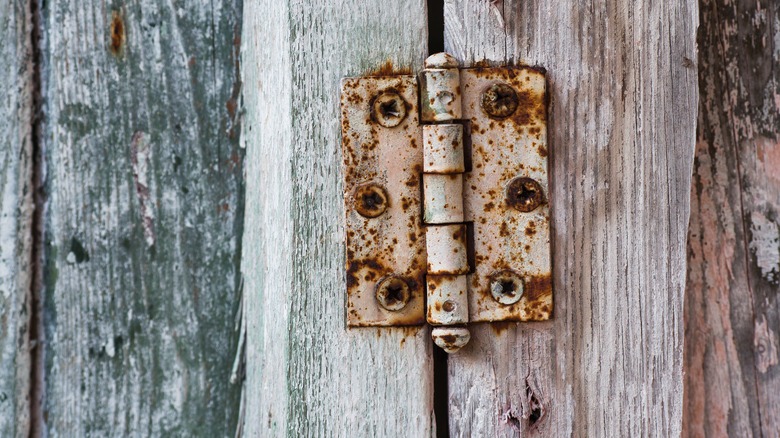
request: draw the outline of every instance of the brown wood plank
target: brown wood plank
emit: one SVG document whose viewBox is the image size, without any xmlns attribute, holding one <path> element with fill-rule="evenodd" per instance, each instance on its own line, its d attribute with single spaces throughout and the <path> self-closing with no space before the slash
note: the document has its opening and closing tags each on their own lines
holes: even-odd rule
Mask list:
<svg viewBox="0 0 780 438">
<path fill-rule="evenodd" d="M 450 430 L 453 436 L 511 436 L 537 434 L 548 436 L 678 436 L 681 430 L 683 375 L 683 301 L 687 231 L 697 103 L 696 45 L 697 3 L 692 0 L 628 3 L 612 0 L 590 2 L 525 0 L 489 2 L 445 1 L 445 49 L 469 65 L 483 61 L 493 64 L 522 63 L 546 67 L 550 97 L 549 127 L 554 309 L 551 322 L 502 325 L 473 325 L 471 343 L 449 358 Z"/>
<path fill-rule="evenodd" d="M 780 98 L 777 90 L 780 60 L 777 44 L 780 33 L 780 8 L 773 2 L 702 0 L 699 36 L 700 58 L 700 100 L 692 204 L 686 308 L 686 364 L 684 436 L 778 436 L 780 432 L 780 369 L 778 362 L 780 319 L 778 296 L 780 289 L 780 149 L 778 143 Z"/>
</svg>

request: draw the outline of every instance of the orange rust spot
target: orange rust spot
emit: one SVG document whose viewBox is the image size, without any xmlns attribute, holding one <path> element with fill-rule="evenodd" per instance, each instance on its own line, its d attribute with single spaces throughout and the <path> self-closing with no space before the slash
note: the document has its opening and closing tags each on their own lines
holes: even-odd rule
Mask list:
<svg viewBox="0 0 780 438">
<path fill-rule="evenodd" d="M 462 229 L 459 227 L 452 235 L 453 239 L 457 241 L 461 241 L 462 240 L 464 236 L 463 237 Z"/>
<path fill-rule="evenodd" d="M 492 329 L 497 336 L 500 336 L 502 333 L 511 328 L 516 327 L 516 323 L 512 322 L 503 321 L 501 322 L 495 322 L 490 324 Z"/>
<path fill-rule="evenodd" d="M 387 76 L 407 74 L 412 74 L 412 71 L 410 67 L 396 68 L 393 65 L 392 60 L 388 59 L 375 70 L 368 73 L 367 72 L 367 76 Z"/>
<path fill-rule="evenodd" d="M 356 290 L 360 282 L 359 273 L 361 270 L 366 269 L 371 273 L 375 275 L 387 272 L 389 271 L 375 259 L 366 259 L 364 260 L 349 260 L 347 264 L 347 285 L 348 291 Z"/>
<path fill-rule="evenodd" d="M 452 334 L 448 334 L 440 336 L 440 338 L 445 344 L 450 345 L 454 345 L 457 340 L 456 336 Z"/>
<path fill-rule="evenodd" d="M 109 31 L 110 39 L 109 49 L 114 56 L 119 56 L 123 48 L 125 39 L 124 32 L 124 25 L 122 20 L 118 13 L 115 10 L 112 14 L 112 20 Z"/>
<path fill-rule="evenodd" d="M 528 301 L 530 303 L 538 300 L 544 296 L 552 294 L 552 281 L 550 273 L 545 275 L 528 277 L 524 278 L 524 296 Z"/>
</svg>

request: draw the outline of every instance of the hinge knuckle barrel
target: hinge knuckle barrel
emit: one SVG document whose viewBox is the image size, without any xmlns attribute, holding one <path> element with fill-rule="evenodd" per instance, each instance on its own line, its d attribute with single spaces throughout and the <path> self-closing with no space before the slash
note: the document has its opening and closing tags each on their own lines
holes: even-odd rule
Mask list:
<svg viewBox="0 0 780 438">
<path fill-rule="evenodd" d="M 428 323 L 435 326 L 442 325 L 455 325 L 468 323 L 468 288 L 466 275 L 429 275 L 427 277 L 427 292 L 428 304 L 427 319 Z"/>
<path fill-rule="evenodd" d="M 455 352 L 467 343 L 470 337 L 468 329 L 464 327 L 440 327 L 445 326 L 464 325 L 468 323 L 468 272 L 467 229 L 464 223 L 463 193 L 464 153 L 462 124 L 451 124 L 423 125 L 423 219 L 426 224 L 427 268 L 426 288 L 427 292 L 427 321 L 436 327 L 432 333 L 434 342 L 449 353 Z M 454 121 L 462 118 L 460 75 L 457 61 L 449 55 L 442 53 L 433 55 L 426 60 L 426 67 L 420 75 L 421 93 L 421 121 L 425 123 Z"/>
<path fill-rule="evenodd" d="M 463 222 L 463 200 L 462 193 L 463 179 L 462 174 L 423 174 L 424 210 L 424 222 L 427 224 L 441 224 Z"/>
<path fill-rule="evenodd" d="M 449 55 L 443 54 L 436 54 L 426 59 L 426 68 L 420 73 L 421 95 L 421 122 L 442 122 L 460 119 L 462 115 L 460 80 L 460 75 L 457 61 Z"/>
<path fill-rule="evenodd" d="M 423 125 L 423 137 L 424 157 L 423 170 L 427 173 L 439 173 L 444 174 L 461 173 L 465 172 L 463 138 L 463 126 L 460 124 L 441 124 L 437 125 Z"/>
<path fill-rule="evenodd" d="M 426 243 L 428 256 L 427 267 L 427 273 L 439 275 L 444 274 L 465 274 L 469 272 L 466 244 L 466 226 L 462 224 L 449 225 L 435 225 L 426 227 Z"/>
</svg>

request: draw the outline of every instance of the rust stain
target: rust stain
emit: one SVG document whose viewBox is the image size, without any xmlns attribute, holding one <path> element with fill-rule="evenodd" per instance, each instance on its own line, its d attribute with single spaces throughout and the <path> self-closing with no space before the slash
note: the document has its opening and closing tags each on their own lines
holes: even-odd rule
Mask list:
<svg viewBox="0 0 780 438">
<path fill-rule="evenodd" d="M 517 326 L 516 322 L 508 321 L 503 321 L 499 322 L 494 322 L 490 324 L 491 328 L 496 336 L 500 336 L 507 330 L 511 328 L 516 328 Z"/>
<path fill-rule="evenodd" d="M 454 345 L 457 340 L 456 336 L 452 334 L 444 334 L 446 335 L 441 335 L 440 338 L 445 344 L 450 345 Z"/>
<path fill-rule="evenodd" d="M 477 61 L 473 63 L 471 67 L 478 68 L 489 68 L 492 66 L 490 61 L 486 60 L 488 59 L 482 59 L 484 60 Z"/>
<path fill-rule="evenodd" d="M 366 76 L 391 76 L 398 75 L 413 74 L 412 69 L 408 67 L 404 67 L 398 68 L 394 67 L 393 63 L 391 59 L 388 59 L 376 69 L 367 73 Z"/>
<path fill-rule="evenodd" d="M 112 11 L 112 19 L 109 31 L 110 40 L 109 49 L 114 56 L 119 57 L 122 53 L 125 41 L 125 33 L 123 21 L 117 11 Z"/>
<path fill-rule="evenodd" d="M 550 274 L 541 276 L 525 277 L 524 280 L 524 297 L 529 301 L 529 306 L 533 306 L 533 303 L 548 295 L 551 295 L 552 291 L 552 279 Z"/>
</svg>

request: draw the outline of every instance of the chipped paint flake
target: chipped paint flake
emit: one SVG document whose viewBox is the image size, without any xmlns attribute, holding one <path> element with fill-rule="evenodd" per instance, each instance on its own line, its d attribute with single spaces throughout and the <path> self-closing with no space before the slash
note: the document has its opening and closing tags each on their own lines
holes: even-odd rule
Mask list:
<svg viewBox="0 0 780 438">
<path fill-rule="evenodd" d="M 751 238 L 749 246 L 755 258 L 756 264 L 760 270 L 762 278 L 771 283 L 775 284 L 780 282 L 780 230 L 775 222 L 771 221 L 762 214 L 754 211 L 751 215 Z"/>
<path fill-rule="evenodd" d="M 134 183 L 140 206 L 145 241 L 148 247 L 153 246 L 155 242 L 154 221 L 154 204 L 151 199 L 149 176 L 152 157 L 152 149 L 147 136 L 143 131 L 139 131 L 134 134 L 131 143 L 131 157 Z"/>
</svg>

